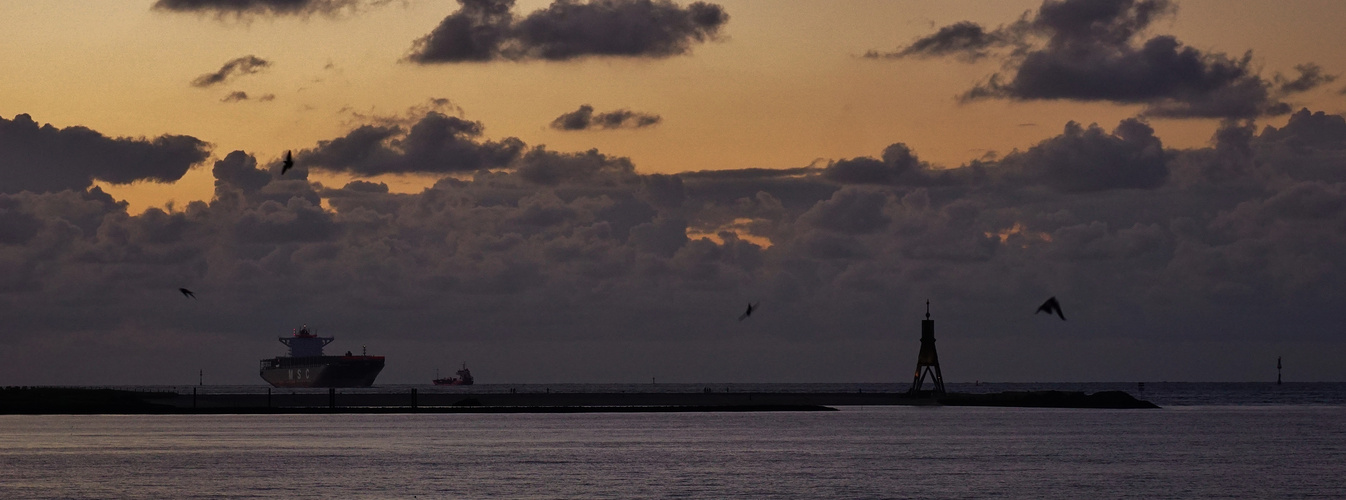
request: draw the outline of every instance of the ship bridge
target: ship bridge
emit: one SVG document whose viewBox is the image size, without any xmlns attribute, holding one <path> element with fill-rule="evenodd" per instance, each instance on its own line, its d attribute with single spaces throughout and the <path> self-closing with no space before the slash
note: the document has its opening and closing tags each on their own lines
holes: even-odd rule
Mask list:
<svg viewBox="0 0 1346 500">
<path fill-rule="evenodd" d="M 314 334 L 305 325 L 288 338 L 282 337 L 277 339 L 289 348 L 289 357 L 312 357 L 323 356 L 323 347 L 335 340 L 334 337 L 319 337 Z"/>
</svg>

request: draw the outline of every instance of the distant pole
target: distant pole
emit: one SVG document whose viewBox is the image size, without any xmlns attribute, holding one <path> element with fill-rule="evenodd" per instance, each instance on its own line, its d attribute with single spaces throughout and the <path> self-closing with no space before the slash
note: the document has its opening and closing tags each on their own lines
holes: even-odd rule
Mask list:
<svg viewBox="0 0 1346 500">
<path fill-rule="evenodd" d="M 334 409 L 336 408 L 336 393 L 335 388 L 329 388 L 329 408 Z"/>
<path fill-rule="evenodd" d="M 1281 358 L 1282 357 L 1278 356 L 1277 367 L 1277 385 L 1282 385 L 1282 375 L 1281 377 L 1282 365 Z"/>
<path fill-rule="evenodd" d="M 203 386 L 203 369 L 200 369 L 198 376 L 199 374 L 198 384 L 199 386 Z"/>
<path fill-rule="evenodd" d="M 195 408 L 197 407 L 197 389 L 193 387 L 192 403 L 192 407 Z"/>
</svg>

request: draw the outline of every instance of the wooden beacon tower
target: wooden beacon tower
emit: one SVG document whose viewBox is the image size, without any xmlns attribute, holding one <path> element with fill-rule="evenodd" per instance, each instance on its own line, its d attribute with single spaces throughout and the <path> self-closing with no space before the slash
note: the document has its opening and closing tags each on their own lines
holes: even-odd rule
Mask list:
<svg viewBox="0 0 1346 500">
<path fill-rule="evenodd" d="M 929 307 L 929 301 L 927 300 L 926 317 L 921 323 L 922 328 L 921 345 L 913 382 L 908 392 L 909 395 L 942 395 L 946 393 L 935 345 L 934 330 L 934 322 L 931 318 Z M 928 376 L 933 385 L 933 389 L 924 389 L 923 386 Z"/>
</svg>

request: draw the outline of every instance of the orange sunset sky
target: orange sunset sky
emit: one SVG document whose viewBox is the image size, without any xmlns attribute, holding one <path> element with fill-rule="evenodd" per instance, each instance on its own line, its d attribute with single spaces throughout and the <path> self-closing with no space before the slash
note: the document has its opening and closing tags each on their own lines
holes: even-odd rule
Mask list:
<svg viewBox="0 0 1346 500">
<path fill-rule="evenodd" d="M 1139 112 L 1139 105 L 1061 101 L 959 103 L 956 95 L 998 69 L 1000 62 L 990 58 L 970 64 L 944 59 L 873 60 L 860 57 L 869 50 L 891 51 L 950 23 L 969 20 L 991 27 L 1009 23 L 1039 6 L 1037 1 L 719 1 L 730 17 L 717 40 L 693 46 L 690 54 L 654 60 L 598 58 L 559 62 L 539 61 L 416 65 L 404 60 L 413 43 L 459 6 L 454 1 L 413 0 L 365 6 L 331 15 L 251 16 L 181 13 L 152 9 L 153 0 L 102 2 L 54 1 L 0 3 L 0 31 L 8 35 L 0 50 L 0 115 L 31 114 L 36 121 L 60 127 L 83 125 L 110 136 L 192 135 L 213 144 L 216 158 L 239 149 L 273 161 L 286 150 L 309 148 L 362 122 L 360 116 L 399 115 L 434 98 L 449 98 L 466 119 L 483 122 L 487 138 L 515 137 L 559 151 L 598 150 L 630 158 L 642 173 L 745 168 L 792 168 L 828 160 L 876 154 L 892 142 L 906 142 L 922 159 L 951 168 L 985 155 L 1023 149 L 1058 133 L 1068 120 L 1110 126 Z M 1187 0 L 1150 30 L 1173 35 L 1191 47 L 1238 56 L 1249 50 L 1264 76 L 1293 73 L 1295 64 L 1344 61 L 1346 3 L 1331 0 L 1253 1 Z M 197 168 L 172 184 L 100 185 L 138 212 L 149 206 L 209 199 L 212 181 L 207 168 Z M 547 123 L 586 102 L 599 110 L 626 109 L 658 114 L 663 122 L 648 129 L 574 133 L 549 129 Z M 1167 147 L 1205 146 L 1219 122 L 1212 119 L 1152 119 L 1151 124 Z M 269 69 L 205 89 L 190 86 L 192 79 L 246 53 L 273 62 Z M 1294 106 L 1341 113 L 1346 101 L 1334 85 L 1294 97 Z M 433 181 L 410 176 L 379 179 L 398 191 L 416 191 Z M 269 102 L 220 102 L 233 91 L 276 96 Z M 351 177 L 315 172 L 314 180 L 339 187 Z M 515 10 L 523 14 L 547 6 L 546 0 L 519 0 Z M 1261 123 L 1283 125 L 1282 116 L 1264 119 Z"/>
</svg>

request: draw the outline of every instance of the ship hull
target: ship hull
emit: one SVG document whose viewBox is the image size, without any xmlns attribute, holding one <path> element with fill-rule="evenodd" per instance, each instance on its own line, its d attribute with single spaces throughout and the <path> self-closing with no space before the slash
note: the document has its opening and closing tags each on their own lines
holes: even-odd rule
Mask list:
<svg viewBox="0 0 1346 500">
<path fill-rule="evenodd" d="M 384 356 L 313 356 L 311 357 L 279 357 L 261 360 L 260 376 L 273 387 L 309 388 L 337 388 L 370 387 L 384 366 Z"/>
<path fill-rule="evenodd" d="M 447 385 L 473 385 L 473 381 L 466 381 L 459 379 L 435 379 L 432 381 L 434 385 L 440 386 Z"/>
</svg>

